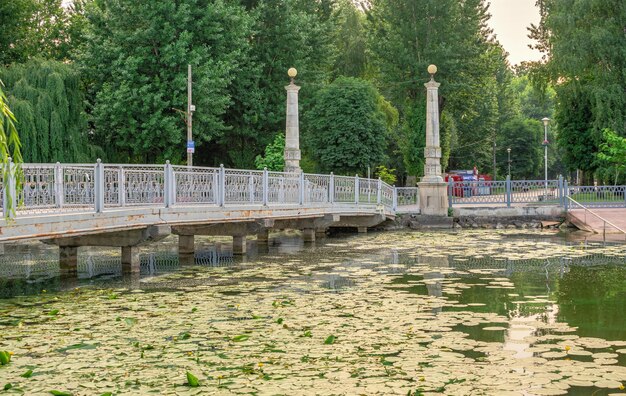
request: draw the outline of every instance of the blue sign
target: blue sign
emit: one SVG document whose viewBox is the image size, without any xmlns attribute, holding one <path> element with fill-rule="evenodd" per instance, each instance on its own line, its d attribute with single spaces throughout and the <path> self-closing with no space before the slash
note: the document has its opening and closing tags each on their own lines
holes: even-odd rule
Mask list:
<svg viewBox="0 0 626 396">
<path fill-rule="evenodd" d="M 193 141 L 187 141 L 187 152 L 190 153 L 194 153 L 195 151 L 195 142 Z"/>
</svg>

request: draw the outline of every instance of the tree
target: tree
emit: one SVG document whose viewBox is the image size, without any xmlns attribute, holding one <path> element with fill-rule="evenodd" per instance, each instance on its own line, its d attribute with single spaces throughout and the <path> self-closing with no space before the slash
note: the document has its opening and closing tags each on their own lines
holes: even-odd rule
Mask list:
<svg viewBox="0 0 626 396">
<path fill-rule="evenodd" d="M 20 150 L 20 142 L 17 130 L 15 126 L 16 119 L 8 105 L 6 96 L 3 90 L 4 85 L 0 79 L 0 159 L 2 163 L 2 173 L 5 192 L 8 186 L 8 181 L 12 172 L 9 159 L 11 157 L 13 163 L 20 164 L 23 162 Z M 16 202 L 12 202 L 10 198 L 10 194 L 7 194 L 7 205 L 8 210 L 3 213 L 5 218 L 8 218 L 10 214 L 14 210 Z"/>
<path fill-rule="evenodd" d="M 486 24 L 488 16 L 486 4 L 481 0 L 460 1 L 448 0 L 434 2 L 427 0 L 375 0 L 367 14 L 370 31 L 369 48 L 373 55 L 373 64 L 378 70 L 379 85 L 384 87 L 384 93 L 400 111 L 402 152 L 407 171 L 412 175 L 421 175 L 423 170 L 421 153 L 424 145 L 425 91 L 423 84 L 427 80 L 426 69 L 429 63 L 437 64 L 439 71 L 435 78 L 440 82 L 440 113 L 447 112 L 451 120 L 446 124 L 457 132 L 454 139 L 441 140 L 458 146 L 441 147 L 450 151 L 450 165 L 456 167 L 491 164 L 491 148 L 495 137 L 498 112 L 496 72 L 500 66 L 497 59 L 502 59 L 502 49 L 490 40 L 491 33 Z"/>
<path fill-rule="evenodd" d="M 268 145 L 265 149 L 265 156 L 258 155 L 255 160 L 256 167 L 261 170 L 265 168 L 272 171 L 278 171 L 283 172 L 285 163 L 284 160 L 285 137 L 282 133 L 278 133 L 273 142 Z"/>
<path fill-rule="evenodd" d="M 626 16 L 626 7 L 623 2 L 600 0 L 537 0 L 541 17 L 540 24 L 531 26 L 530 37 L 538 41 L 537 48 L 544 53 L 544 62 L 533 64 L 530 75 L 536 85 L 544 89 L 551 81 L 557 93 L 556 117 L 559 121 L 559 139 L 562 143 L 567 165 L 572 169 L 580 169 L 589 173 L 586 181 L 596 169 L 594 160 L 604 128 L 612 128 L 619 136 L 626 137 L 626 51 L 626 35 L 624 31 Z"/>
<path fill-rule="evenodd" d="M 0 65 L 4 65 L 22 61 L 31 54 L 26 50 L 25 44 L 28 40 L 30 28 L 28 21 L 33 10 L 32 9 L 33 4 L 32 0 L 12 0 L 10 1 L 4 1 L 0 2 L 0 25 L 2 29 L 0 33 Z"/>
<path fill-rule="evenodd" d="M 507 148 L 511 148 L 511 177 L 513 180 L 526 179 L 535 179 L 540 175 L 543 163 L 543 150 L 540 143 L 543 139 L 542 131 L 543 127 L 540 121 L 519 116 L 517 116 L 502 125 L 500 138 L 498 144 L 500 148 L 498 158 L 498 163 L 501 164 L 500 170 L 501 174 L 508 174 L 508 156 L 505 150 Z"/>
<path fill-rule="evenodd" d="M 109 158 L 120 161 L 160 162 L 168 159 L 179 163 L 185 153 L 186 125 L 177 110 L 185 108 L 187 99 L 187 63 L 193 67 L 196 112 L 194 116 L 194 137 L 197 151 L 201 151 L 206 143 L 221 138 L 230 128 L 224 121 L 224 115 L 232 102 L 231 88 L 238 75 L 238 66 L 247 60 L 252 20 L 242 7 L 225 1 L 197 0 L 183 0 L 175 2 L 138 2 L 115 0 L 104 0 L 93 3 L 86 13 L 90 23 L 78 60 L 86 75 L 93 107 L 96 141 L 107 149 Z"/>
<path fill-rule="evenodd" d="M 360 79 L 347 77 L 340 77 L 327 87 L 320 90 L 314 98 L 311 108 L 305 115 L 308 127 L 307 134 L 307 139 L 314 153 L 318 159 L 321 170 L 325 172 L 333 171 L 339 173 L 348 174 L 363 173 L 368 166 L 376 166 L 385 160 L 386 136 L 389 130 L 385 112 L 380 105 L 378 93 L 372 84 Z"/>
<path fill-rule="evenodd" d="M 17 121 L 8 104 L 7 98 L 3 90 L 4 85 L 1 79 L 0 82 L 0 155 L 3 166 L 3 171 L 6 176 L 8 169 L 9 156 L 16 163 L 22 163 L 22 158 L 20 149 L 21 145 L 17 129 L 15 125 Z M 5 176 L 4 181 L 8 180 Z"/>
<path fill-rule="evenodd" d="M 612 174 L 614 185 L 617 185 L 621 175 L 626 169 L 626 138 L 620 137 L 613 131 L 607 128 L 603 130 L 603 141 L 600 145 L 600 151 L 597 155 L 597 159 L 601 162 L 600 168 L 607 173 Z"/>
<path fill-rule="evenodd" d="M 23 62 L 36 56 L 48 59 L 65 60 L 69 59 L 76 31 L 75 26 L 79 24 L 78 12 L 85 0 L 75 0 L 72 5 L 66 8 L 62 6 L 63 0 L 11 0 L 0 3 L 0 25 L 3 29 L 0 39 L 0 65 Z"/>
<path fill-rule="evenodd" d="M 300 109 L 306 109 L 308 102 L 315 92 L 329 81 L 334 57 L 333 40 L 336 30 L 335 0 L 245 0 L 241 3 L 246 7 L 247 15 L 254 19 L 251 28 L 250 49 L 246 58 L 241 59 L 237 77 L 231 84 L 232 104 L 225 112 L 224 121 L 230 128 L 229 132 L 221 136 L 211 156 L 221 156 L 223 162 L 233 164 L 238 167 L 249 167 L 254 165 L 254 158 L 274 139 L 276 132 L 285 129 L 285 93 L 284 86 L 288 84 L 287 70 L 292 66 L 298 69 L 298 82 L 302 87 L 300 98 Z"/>
<path fill-rule="evenodd" d="M 27 162 L 94 162 L 97 157 L 102 157 L 102 151 L 88 142 L 88 126 L 84 106 L 84 94 L 81 87 L 80 78 L 74 66 L 55 61 L 32 60 L 24 64 L 16 64 L 4 69 L 0 68 L 0 76 L 6 81 L 8 97 L 16 116 L 20 121 L 19 135 L 22 143 L 24 157 Z"/>
</svg>

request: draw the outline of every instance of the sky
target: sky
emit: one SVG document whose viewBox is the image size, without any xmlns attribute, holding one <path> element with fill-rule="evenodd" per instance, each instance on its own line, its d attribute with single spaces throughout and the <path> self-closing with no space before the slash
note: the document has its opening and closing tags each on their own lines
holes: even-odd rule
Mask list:
<svg viewBox="0 0 626 396">
<path fill-rule="evenodd" d="M 495 34 L 498 40 L 509 54 L 509 61 L 512 66 L 524 61 L 538 60 L 542 57 L 539 51 L 528 48 L 528 44 L 533 42 L 527 37 L 528 33 L 527 28 L 531 23 L 538 24 L 540 18 L 538 9 L 535 5 L 535 0 L 490 0 L 489 12 L 492 16 L 489 23 Z"/>
</svg>

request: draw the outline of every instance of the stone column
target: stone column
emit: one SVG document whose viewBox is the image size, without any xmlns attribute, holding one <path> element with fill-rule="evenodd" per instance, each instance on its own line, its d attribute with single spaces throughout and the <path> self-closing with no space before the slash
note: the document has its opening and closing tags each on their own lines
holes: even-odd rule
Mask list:
<svg viewBox="0 0 626 396">
<path fill-rule="evenodd" d="M 288 74 L 291 79 L 290 84 L 285 87 L 287 94 L 286 117 L 286 124 L 285 147 L 284 153 L 285 165 L 285 172 L 293 172 L 300 173 L 301 169 L 299 165 L 301 154 L 299 147 L 299 123 L 298 96 L 299 86 L 295 85 L 294 79 L 298 71 L 294 68 L 290 68 Z"/>
<path fill-rule="evenodd" d="M 447 185 L 443 180 L 440 160 L 441 156 L 439 125 L 438 88 L 441 85 L 434 80 L 434 75 L 437 70 L 436 65 L 429 65 L 428 70 L 431 75 L 431 79 L 428 83 L 424 84 L 427 89 L 426 130 L 426 146 L 424 150 L 425 161 L 424 172 L 424 176 L 418 184 L 420 197 L 420 210 L 422 215 L 447 216 L 448 203 L 447 194 Z"/>
</svg>

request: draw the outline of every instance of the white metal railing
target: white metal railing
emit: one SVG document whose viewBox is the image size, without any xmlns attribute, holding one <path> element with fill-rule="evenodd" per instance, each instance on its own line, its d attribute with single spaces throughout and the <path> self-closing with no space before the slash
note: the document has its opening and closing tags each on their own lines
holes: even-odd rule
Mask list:
<svg viewBox="0 0 626 396">
<path fill-rule="evenodd" d="M 568 196 L 567 195 L 567 200 L 572 204 L 584 209 L 584 217 L 583 221 L 587 226 L 587 213 L 602 221 L 603 223 L 603 236 L 606 237 L 606 228 L 607 224 L 622 233 L 623 233 L 626 238 L 626 230 L 624 230 L 619 227 L 591 210 L 575 200 Z"/>
<path fill-rule="evenodd" d="M 24 164 L 18 167 L 10 163 L 8 172 L 0 172 L 9 179 L 7 183 L 0 183 L 0 207 L 9 218 L 24 216 L 45 215 L 69 212 L 100 212 L 127 207 L 165 207 L 195 205 L 225 206 L 230 205 L 297 205 L 340 204 L 380 206 L 394 212 L 399 205 L 416 205 L 417 189 L 399 189 L 378 179 L 329 175 L 234 169 L 171 165 L 169 161 L 162 165 L 105 164 L 99 160 L 94 164 Z M 8 214 L 8 202 L 18 203 L 15 210 Z M 402 190 L 400 200 L 397 192 Z"/>
</svg>

